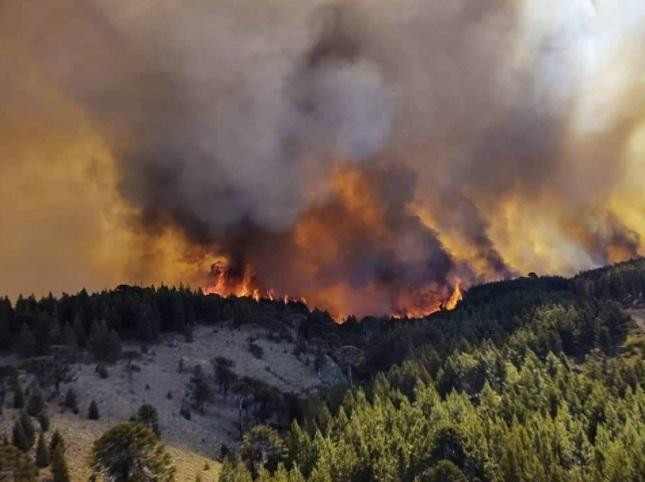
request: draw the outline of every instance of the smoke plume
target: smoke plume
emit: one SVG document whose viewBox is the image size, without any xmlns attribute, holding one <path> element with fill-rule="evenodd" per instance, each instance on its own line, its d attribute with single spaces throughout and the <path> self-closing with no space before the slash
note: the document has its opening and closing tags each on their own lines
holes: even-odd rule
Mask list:
<svg viewBox="0 0 645 482">
<path fill-rule="evenodd" d="M 4 207 L 0 220 L 0 259 L 7 268 L 0 278 L 0 288 L 8 293 L 102 287 L 121 282 L 184 282 L 199 286 L 216 283 L 224 271 L 230 284 L 246 280 L 263 293 L 290 294 L 339 314 L 394 313 L 422 314 L 438 307 L 460 280 L 467 285 L 533 271 L 566 273 L 643 254 L 645 230 L 645 55 L 645 14 L 638 0 L 605 1 L 459 0 L 448 2 L 417 0 L 260 0 L 176 1 L 27 0 L 0 3 L 0 199 Z"/>
</svg>

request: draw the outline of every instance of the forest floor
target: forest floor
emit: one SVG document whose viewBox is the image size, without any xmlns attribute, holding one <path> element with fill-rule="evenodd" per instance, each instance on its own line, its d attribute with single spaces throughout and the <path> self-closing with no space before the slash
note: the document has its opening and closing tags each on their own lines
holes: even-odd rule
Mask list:
<svg viewBox="0 0 645 482">
<path fill-rule="evenodd" d="M 127 370 L 127 361 L 122 360 L 108 367 L 108 378 L 100 378 L 95 371 L 96 363 L 71 365 L 72 381 L 61 386 L 62 395 L 71 386 L 78 395 L 79 415 L 61 408 L 55 399 L 48 407 L 52 429 L 59 429 L 70 447 L 67 454 L 74 481 L 87 480 L 89 473 L 86 460 L 93 441 L 107 428 L 132 416 L 141 404 L 150 403 L 157 409 L 161 423 L 162 439 L 172 455 L 178 470 L 177 480 L 186 481 L 194 480 L 198 472 L 204 482 L 217 479 L 218 464 L 214 459 L 219 453 L 221 445 L 234 446 L 239 440 L 237 421 L 237 407 L 234 400 L 219 396 L 207 406 L 204 414 L 193 412 L 189 421 L 179 414 L 181 400 L 186 396 L 187 386 L 191 376 L 190 370 L 179 371 L 179 359 L 189 360 L 190 365 L 204 363 L 217 357 L 226 357 L 234 362 L 233 370 L 239 377 L 248 376 L 274 386 L 284 392 L 304 393 L 316 388 L 320 384 L 311 359 L 305 364 L 305 357 L 297 358 L 293 353 L 293 343 L 271 341 L 263 337 L 263 328 L 250 325 L 235 327 L 227 323 L 215 326 L 199 326 L 194 329 L 194 341 L 189 343 L 181 335 L 166 335 L 161 342 L 150 347 L 147 353 L 135 362 L 138 371 Z M 0 433 L 9 434 L 16 412 L 7 408 L 0 418 Z M 87 420 L 88 407 L 92 400 L 98 402 L 100 421 Z M 251 336 L 263 350 L 263 357 L 257 358 L 250 353 L 248 340 Z M 23 386 L 27 387 L 28 377 L 22 375 Z M 15 360 L 3 359 L 0 364 L 8 364 Z M 206 463 L 210 464 L 210 470 L 202 470 Z M 13 399 L 9 395 L 7 404 Z M 125 346 L 126 350 L 136 348 Z"/>
</svg>

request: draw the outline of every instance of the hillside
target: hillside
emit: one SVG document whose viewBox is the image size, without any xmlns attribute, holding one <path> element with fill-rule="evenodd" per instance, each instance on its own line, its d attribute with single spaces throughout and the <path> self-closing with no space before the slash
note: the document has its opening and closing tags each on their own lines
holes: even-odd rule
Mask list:
<svg viewBox="0 0 645 482">
<path fill-rule="evenodd" d="M 641 480 L 645 470 L 645 365 L 643 360 L 645 307 L 645 261 L 640 259 L 567 278 L 534 276 L 473 287 L 454 311 L 443 311 L 421 320 L 394 320 L 370 317 L 337 325 L 327 314 L 296 303 L 209 296 L 183 289 L 120 287 L 113 291 L 42 299 L 24 298 L 0 303 L 0 329 L 5 350 L 1 363 L 4 410 L 0 429 L 9 436 L 18 411 L 12 408 L 18 385 L 26 392 L 27 401 L 36 390 L 44 394 L 52 430 L 59 429 L 67 442 L 66 456 L 74 480 L 85 480 L 91 471 L 86 462 L 92 442 L 108 428 L 133 416 L 142 404 L 152 404 L 158 413 L 161 436 L 177 466 L 176 480 L 208 480 L 239 481 L 258 476 L 265 480 L 617 480 Z M 100 420 L 87 420 L 90 401 L 97 402 Z M 70 388 L 76 395 L 76 409 L 65 407 Z M 248 433 L 240 447 L 240 432 Z"/>
</svg>

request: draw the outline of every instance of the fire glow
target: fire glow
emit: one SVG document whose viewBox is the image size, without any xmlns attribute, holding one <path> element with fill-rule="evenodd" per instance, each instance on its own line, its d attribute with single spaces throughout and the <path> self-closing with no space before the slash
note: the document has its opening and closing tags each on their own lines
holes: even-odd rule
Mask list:
<svg viewBox="0 0 645 482">
<path fill-rule="evenodd" d="M 11 295 L 107 288 L 119 284 L 188 284 L 218 294 L 305 301 L 335 315 L 415 317 L 454 307 L 462 288 L 533 272 L 563 275 L 645 254 L 645 98 L 643 94 L 645 11 L 638 0 L 574 0 L 557 9 L 557 2 L 460 0 L 456 2 L 249 0 L 207 2 L 109 1 L 58 0 L 3 2 L 0 8 L 0 90 L 4 93 L 0 127 L 0 205 L 9 206 L 0 222 L 0 292 Z"/>
<path fill-rule="evenodd" d="M 230 262 L 226 257 L 221 257 L 211 266 L 211 284 L 201 289 L 206 294 L 213 294 L 223 297 L 248 297 L 258 302 L 264 298 L 271 301 L 280 300 L 285 304 L 292 302 L 297 302 L 308 305 L 306 296 L 291 296 L 287 294 L 277 295 L 273 289 L 261 287 L 256 280 L 253 269 L 247 265 L 237 274 L 231 269 Z M 424 297 L 417 301 L 417 305 L 406 308 L 401 308 L 389 314 L 393 319 L 403 319 L 422 318 L 443 310 L 454 310 L 463 299 L 463 294 L 461 288 L 461 280 L 457 279 L 452 290 L 447 298 L 441 299 L 436 296 Z M 344 322 L 351 313 L 340 313 L 331 311 L 330 315 L 339 323 Z"/>
</svg>

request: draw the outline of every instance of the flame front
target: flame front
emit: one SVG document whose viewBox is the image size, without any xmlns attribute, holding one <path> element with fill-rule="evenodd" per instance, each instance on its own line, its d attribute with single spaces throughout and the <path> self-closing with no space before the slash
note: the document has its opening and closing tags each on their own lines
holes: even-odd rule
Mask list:
<svg viewBox="0 0 645 482">
<path fill-rule="evenodd" d="M 246 265 L 241 269 L 241 274 L 237 275 L 231 269 L 231 264 L 228 258 L 224 257 L 218 257 L 211 267 L 210 278 L 210 284 L 202 288 L 202 292 L 206 294 L 215 294 L 224 297 L 234 296 L 237 297 L 247 297 L 251 298 L 257 302 L 264 298 L 273 301 L 280 299 L 286 304 L 290 302 L 299 302 L 307 304 L 305 296 L 293 297 L 286 294 L 278 296 L 274 290 L 270 288 L 262 288 L 258 283 L 254 274 L 254 271 L 250 265 Z"/>
<path fill-rule="evenodd" d="M 457 279 L 453 292 L 445 303 L 444 307 L 448 310 L 452 310 L 456 308 L 459 302 L 463 300 L 463 295 L 461 291 L 461 281 Z"/>
<path fill-rule="evenodd" d="M 236 275 L 236 270 L 232 269 L 230 260 L 225 257 L 218 257 L 212 266 L 210 276 L 210 284 L 201 290 L 206 294 L 214 294 L 224 297 L 234 296 L 251 298 L 257 302 L 263 299 L 273 301 L 280 298 L 284 304 L 291 302 L 298 302 L 308 305 L 306 296 L 292 296 L 288 294 L 276 295 L 276 291 L 271 288 L 264 288 L 259 284 L 253 268 L 247 264 Z M 452 290 L 447 295 L 442 291 L 432 291 L 424 293 L 417 292 L 416 296 L 407 297 L 408 306 L 402 306 L 387 314 L 396 319 L 425 317 L 442 310 L 453 310 L 463 298 L 461 287 L 461 280 L 457 279 Z M 336 322 L 341 323 L 354 313 L 337 311 L 332 307 L 340 305 L 332 299 L 324 299 L 323 304 L 310 306 L 311 309 L 320 307 L 329 310 L 332 317 Z M 313 298 L 318 299 L 314 294 Z"/>
</svg>

